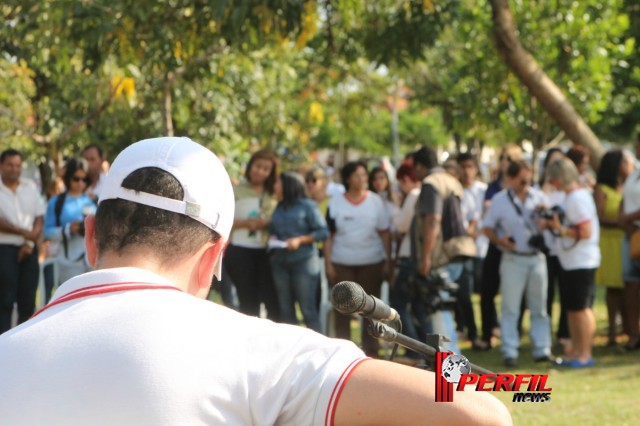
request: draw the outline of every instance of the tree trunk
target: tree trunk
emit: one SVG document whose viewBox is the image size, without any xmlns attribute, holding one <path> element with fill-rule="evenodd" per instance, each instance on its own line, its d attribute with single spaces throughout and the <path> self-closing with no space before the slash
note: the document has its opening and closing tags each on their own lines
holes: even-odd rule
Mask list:
<svg viewBox="0 0 640 426">
<path fill-rule="evenodd" d="M 509 68 L 528 89 L 532 95 L 539 101 L 545 110 L 557 123 L 564 131 L 569 139 L 575 143 L 583 146 L 590 151 L 590 157 L 592 168 L 597 169 L 604 151 L 599 139 L 576 111 L 558 87 L 545 73 L 529 52 L 520 43 L 515 23 L 509 7 L 508 0 L 489 0 L 492 8 L 494 39 L 498 50 L 505 60 Z"/>
<path fill-rule="evenodd" d="M 174 76 L 173 72 L 169 72 L 165 77 L 163 95 L 163 109 L 162 107 L 163 118 L 164 136 L 174 136 L 174 129 L 172 117 L 172 95 Z"/>
</svg>

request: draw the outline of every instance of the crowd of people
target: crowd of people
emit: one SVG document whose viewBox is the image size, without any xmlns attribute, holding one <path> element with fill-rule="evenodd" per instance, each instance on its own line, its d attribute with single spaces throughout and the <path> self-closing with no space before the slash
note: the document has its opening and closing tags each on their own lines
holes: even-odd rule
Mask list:
<svg viewBox="0 0 640 426">
<path fill-rule="evenodd" d="M 53 263 L 43 271 L 46 283 L 46 294 L 42 295 L 45 300 L 49 299 L 53 288 L 63 282 L 90 269 L 86 260 L 84 238 L 84 218 L 94 213 L 96 205 L 105 176 L 106 163 L 102 149 L 96 145 L 89 145 L 82 151 L 80 156 L 68 159 L 47 188 L 39 189 L 32 180 L 22 177 L 23 153 L 13 149 L 7 149 L 0 154 L 0 304 L 0 334 L 12 328 L 14 308 L 17 304 L 17 324 L 27 321 L 35 311 L 37 290 L 40 277 L 40 262 L 45 258 L 53 258 L 59 274 L 53 274 Z M 58 277 L 58 282 L 54 282 L 54 277 Z"/>
<path fill-rule="evenodd" d="M 498 399 L 486 392 L 458 391 L 454 402 L 438 403 L 435 373 L 369 357 L 349 340 L 332 339 L 312 330 L 318 323 L 309 300 L 318 281 L 318 255 L 315 243 L 329 235 L 328 227 L 315 202 L 306 198 L 304 179 L 293 172 L 277 173 L 267 153 L 251 162 L 242 193 L 233 186 L 222 162 L 211 151 L 183 136 L 147 139 L 129 146 L 115 158 L 99 194 L 97 210 L 84 219 L 86 259 L 92 270 L 70 278 L 58 287 L 50 302 L 21 324 L 0 335 L 0 417 L 5 425 L 217 424 L 270 425 L 373 424 L 402 425 L 428 422 L 439 425 L 511 425 L 511 414 Z M 4 262 L 19 264 L 35 254 L 42 229 L 43 203 L 37 203 L 35 186 L 19 179 L 21 155 L 12 150 L 2 155 L 2 208 L 25 209 L 27 217 L 4 217 L 2 233 L 14 235 L 17 243 Z M 256 265 L 244 264 L 252 273 L 271 271 L 273 275 L 252 287 L 256 294 L 243 300 L 244 289 L 237 289 L 241 308 L 253 310 L 250 316 L 205 300 L 214 277 L 223 278 L 223 255 L 232 231 L 244 231 L 235 241 L 243 256 L 255 257 Z M 367 193 L 365 168 L 357 163 L 349 168 L 347 194 L 380 209 L 356 213 L 377 239 L 375 255 L 343 266 L 337 249 L 331 261 L 335 274 L 352 274 L 367 269 L 372 277 L 389 266 L 383 240 L 388 233 L 377 216 L 385 209 L 379 196 Z M 299 301 L 307 328 L 256 318 L 256 304 L 265 304 L 263 286 L 270 282 L 278 292 L 277 307 L 264 315 L 278 315 L 281 321 L 296 322 L 292 302 Z M 334 246 L 350 244 L 351 206 L 343 210 L 330 200 L 327 215 L 334 220 Z M 78 167 L 74 171 L 66 196 L 78 198 L 78 186 L 87 184 Z M 234 217 L 235 198 L 246 203 Z M 21 320 L 30 306 L 20 306 Z M 269 252 L 265 262 L 265 247 L 281 252 Z M 379 261 L 380 249 L 386 258 Z"/>
<path fill-rule="evenodd" d="M 631 236 L 640 225 L 640 173 L 631 154 L 617 148 L 606 153 L 596 175 L 590 175 L 588 152 L 577 145 L 566 152 L 555 147 L 547 152 L 536 183 L 533 179 L 533 165 L 523 159 L 523 151 L 516 145 L 507 145 L 499 152 L 493 181 L 482 182 L 477 156 L 464 151 L 440 165 L 434 151 L 426 146 L 408 155 L 392 176 L 382 167 L 362 161 L 347 162 L 338 172 L 318 164 L 296 170 L 280 171 L 278 156 L 265 149 L 252 154 L 243 176 L 234 184 L 235 216 L 221 267 L 224 272 L 215 287 L 222 292 L 223 303 L 250 316 L 264 316 L 276 322 L 300 324 L 322 333 L 321 282 L 332 286 L 341 281 L 355 281 L 369 294 L 380 297 L 383 281 L 390 284 L 389 300 L 402 319 L 404 334 L 420 341 L 433 332 L 448 337 L 442 347 L 460 353 L 459 339 L 469 339 L 474 350 L 489 350 L 499 343 L 505 366 L 517 367 L 524 313 L 530 316 L 531 354 L 535 362 L 554 362 L 573 369 L 595 365 L 591 350 L 595 331 L 593 311 L 596 284 L 605 286 L 608 317 L 608 345 L 618 345 L 621 333 L 628 336 L 624 346 L 629 350 L 640 349 L 640 265 L 632 256 Z M 44 269 L 48 301 L 53 287 L 90 270 L 84 242 L 84 219 L 94 213 L 108 169 L 101 147 L 90 145 L 77 157 L 67 159 L 45 202 L 34 184 L 20 177 L 22 154 L 9 149 L 0 156 L 2 179 L 0 190 L 1 333 L 11 328 L 15 303 L 20 324 L 34 313 L 40 261 L 45 257 L 55 258 L 58 282 L 54 282 L 50 269 Z M 335 314 L 331 335 L 351 340 L 351 317 Z M 380 344 L 361 327 L 360 343 L 367 356 L 380 357 Z M 472 295 L 479 294 L 481 324 L 477 324 Z M 554 338 L 564 358 L 553 357 Z M 553 315 L 559 315 L 557 330 L 552 330 Z M 559 300 L 559 313 L 553 312 L 554 300 Z M 499 314 L 494 301 L 501 294 Z"/>
</svg>

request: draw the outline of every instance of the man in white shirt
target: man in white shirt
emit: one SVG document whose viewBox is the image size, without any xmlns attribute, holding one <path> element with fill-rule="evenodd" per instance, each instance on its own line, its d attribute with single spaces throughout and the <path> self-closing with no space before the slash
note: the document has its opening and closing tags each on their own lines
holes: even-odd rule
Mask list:
<svg viewBox="0 0 640 426">
<path fill-rule="evenodd" d="M 482 342 L 478 339 L 478 335 L 473 308 L 471 301 L 471 295 L 477 283 L 479 290 L 483 260 L 488 249 L 488 238 L 480 231 L 482 227 L 483 206 L 487 184 L 477 180 L 479 169 L 476 157 L 468 152 L 459 154 L 456 159 L 460 170 L 460 181 L 464 190 L 461 206 L 463 214 L 464 224 L 468 234 L 476 239 L 477 257 L 465 262 L 465 269 L 458 283 L 460 287 L 458 293 L 456 319 L 458 330 L 463 332 L 463 326 L 467 328 L 467 336 L 475 349 L 481 347 Z"/>
<path fill-rule="evenodd" d="M 103 164 L 105 160 L 102 148 L 95 144 L 92 144 L 85 147 L 82 152 L 82 156 L 89 163 L 89 171 L 88 175 L 90 182 L 86 192 L 88 196 L 97 202 L 101 193 L 103 184 L 105 180 L 106 176 L 103 169 Z"/>
<path fill-rule="evenodd" d="M 214 274 L 220 278 L 222 252 L 231 231 L 234 214 L 233 186 L 222 164 L 213 153 L 189 139 L 168 137 L 141 141 L 125 149 L 114 162 L 106 180 L 96 215 L 86 218 L 87 256 L 96 270 L 70 279 L 59 287 L 51 302 L 24 324 L 0 337 L 0 418 L 5 425 L 49 425 L 89 424 L 94 425 L 261 424 L 299 425 L 348 424 L 511 424 L 510 415 L 504 406 L 486 392 L 457 392 L 455 402 L 436 404 L 434 374 L 367 357 L 350 342 L 331 339 L 309 330 L 250 317 L 201 299 L 207 295 Z"/>
<path fill-rule="evenodd" d="M 39 270 L 36 242 L 41 238 L 45 207 L 34 183 L 21 178 L 23 156 L 17 150 L 9 149 L 0 154 L 0 328 L 0 334 L 10 329 L 15 302 L 18 306 L 18 324 L 26 321 L 34 312 Z"/>
</svg>

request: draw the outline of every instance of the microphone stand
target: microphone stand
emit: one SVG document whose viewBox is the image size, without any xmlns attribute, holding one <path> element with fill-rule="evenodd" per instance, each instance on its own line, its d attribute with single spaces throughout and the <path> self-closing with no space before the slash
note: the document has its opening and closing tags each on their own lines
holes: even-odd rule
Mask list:
<svg viewBox="0 0 640 426">
<path fill-rule="evenodd" d="M 444 337 L 440 335 L 431 335 L 427 337 L 434 338 L 429 340 L 437 340 L 437 349 L 429 345 L 409 337 L 401 333 L 380 321 L 370 321 L 368 329 L 369 333 L 372 337 L 382 339 L 388 342 L 400 345 L 423 355 L 432 367 L 428 369 L 432 370 L 435 363 L 435 354 L 440 351 L 439 343 Z M 487 374 L 496 374 L 491 371 L 469 362 L 469 365 L 474 373 Z"/>
</svg>

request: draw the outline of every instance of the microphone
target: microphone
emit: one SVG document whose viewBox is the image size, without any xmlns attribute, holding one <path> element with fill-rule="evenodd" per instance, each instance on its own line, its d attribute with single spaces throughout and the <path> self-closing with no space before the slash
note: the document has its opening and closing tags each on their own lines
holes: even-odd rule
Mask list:
<svg viewBox="0 0 640 426">
<path fill-rule="evenodd" d="M 354 282 L 348 281 L 344 281 L 335 285 L 331 292 L 331 302 L 337 311 L 345 315 L 358 314 L 362 316 L 373 320 L 385 322 L 400 322 L 399 314 L 392 308 L 376 297 L 367 294 L 361 286 Z"/>
</svg>

